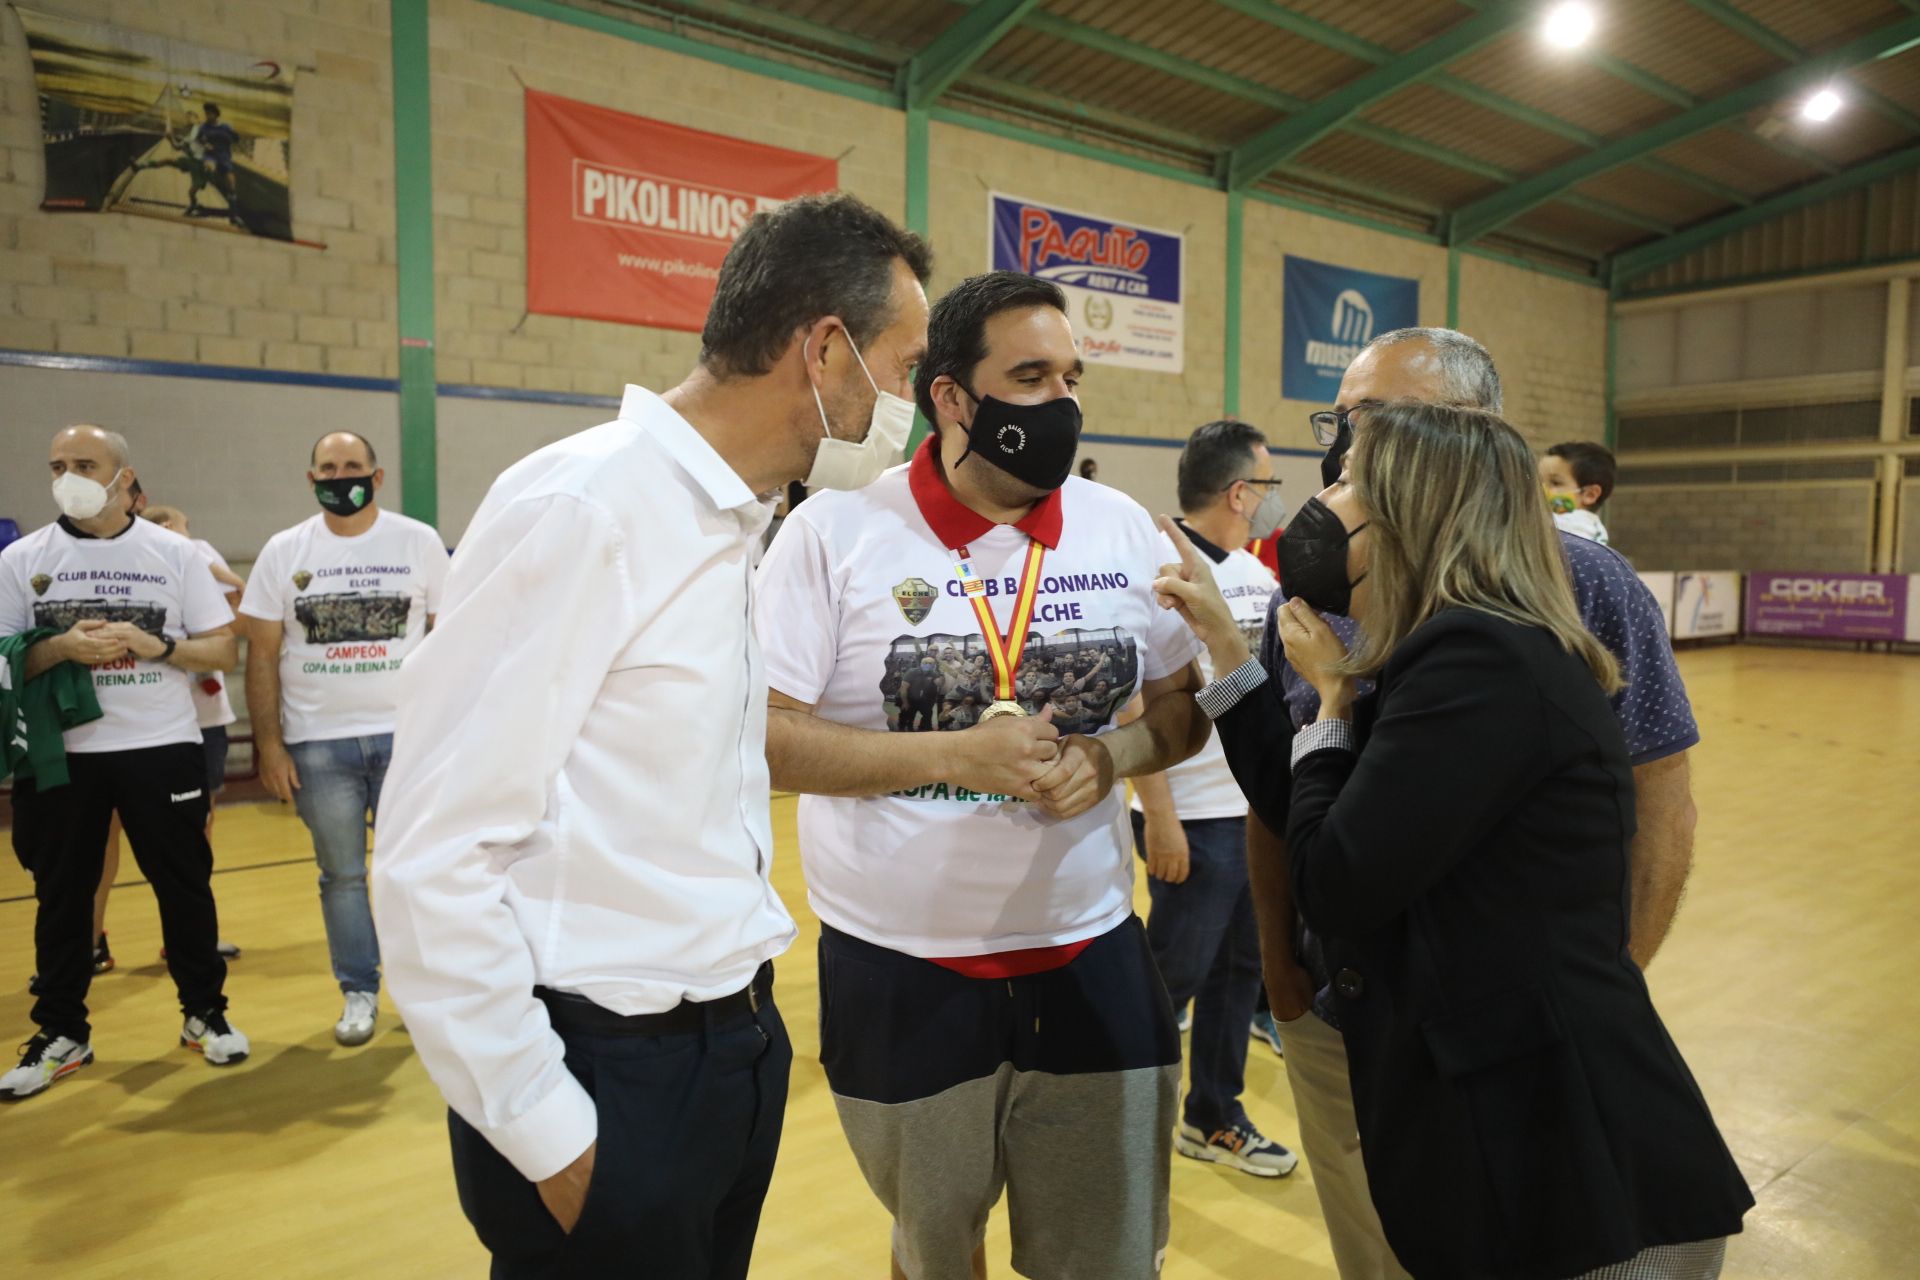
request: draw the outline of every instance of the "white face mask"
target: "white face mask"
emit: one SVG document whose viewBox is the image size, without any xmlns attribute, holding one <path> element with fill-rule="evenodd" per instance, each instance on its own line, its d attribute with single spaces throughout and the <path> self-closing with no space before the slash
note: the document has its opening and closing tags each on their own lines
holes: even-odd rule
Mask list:
<svg viewBox="0 0 1920 1280">
<path fill-rule="evenodd" d="M 51 483 L 52 496 L 64 514 L 70 519 L 81 520 L 95 517 L 106 507 L 111 488 L 67 470 Z M 116 471 L 112 483 L 117 483 L 122 471 Z"/>
<path fill-rule="evenodd" d="M 1260 503 L 1250 518 L 1250 538 L 1255 539 L 1264 539 L 1272 536 L 1285 520 L 1287 513 L 1284 501 L 1277 486 L 1267 486 Z"/>
<path fill-rule="evenodd" d="M 819 443 L 814 463 L 804 483 L 807 488 L 854 490 L 865 487 L 890 467 L 899 462 L 916 413 L 913 403 L 879 389 L 849 335 L 849 346 L 876 393 L 869 429 L 863 442 L 846 441 L 835 438 L 817 387 L 812 388 L 827 437 Z"/>
</svg>

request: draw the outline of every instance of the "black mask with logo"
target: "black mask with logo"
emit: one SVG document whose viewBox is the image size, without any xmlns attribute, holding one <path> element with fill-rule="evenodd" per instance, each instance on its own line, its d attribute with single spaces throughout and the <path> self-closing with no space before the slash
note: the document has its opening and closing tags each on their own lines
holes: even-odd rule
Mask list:
<svg viewBox="0 0 1920 1280">
<path fill-rule="evenodd" d="M 351 516 L 366 508 L 374 499 L 374 485 L 372 476 L 345 476 L 314 480 L 313 486 L 316 499 L 326 511 L 341 517 Z"/>
<path fill-rule="evenodd" d="M 1057 490 L 1070 476 L 1082 429 L 1082 414 L 1078 402 L 1068 395 L 1038 404 L 1011 404 L 991 396 L 981 397 L 968 392 L 978 406 L 972 423 L 968 427 L 968 448 L 959 461 L 975 453 L 1024 483 L 1043 490 Z"/>
<path fill-rule="evenodd" d="M 1289 596 L 1303 600 L 1318 612 L 1347 616 L 1351 608 L 1351 589 L 1367 576 L 1349 581 L 1347 575 L 1347 555 L 1350 539 L 1367 525 L 1363 524 L 1350 531 L 1345 529 L 1338 515 L 1317 497 L 1308 500 L 1288 525 L 1277 549 L 1283 587 Z"/>
</svg>

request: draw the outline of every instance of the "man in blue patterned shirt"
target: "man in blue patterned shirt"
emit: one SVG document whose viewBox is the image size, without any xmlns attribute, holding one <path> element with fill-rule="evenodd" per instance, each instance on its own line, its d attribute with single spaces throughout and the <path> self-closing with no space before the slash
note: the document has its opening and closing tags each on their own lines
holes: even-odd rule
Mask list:
<svg viewBox="0 0 1920 1280">
<path fill-rule="evenodd" d="M 1319 945 L 1293 911 L 1283 837 L 1286 787 L 1265 788 L 1248 823 L 1248 854 L 1270 998 L 1287 1047 L 1287 1069 L 1295 1097 L 1303 1153 L 1311 1167 L 1342 1280 L 1402 1280 L 1406 1275 L 1387 1244 L 1369 1194 L 1348 1078 L 1345 1049 L 1332 1014 L 1329 981 Z M 1687 755 L 1700 736 L 1657 602 L 1624 559 L 1608 548 L 1562 533 L 1581 618 L 1619 660 L 1627 685 L 1613 700 L 1634 764 L 1638 831 L 1630 850 L 1632 885 L 1631 953 L 1642 967 L 1649 963 L 1671 924 L 1690 868 L 1695 817 Z M 1500 379 L 1490 355 L 1476 340 L 1449 329 L 1405 329 L 1379 336 L 1356 357 L 1344 377 L 1334 412 L 1316 415 L 1316 428 L 1331 442 L 1322 472 L 1326 484 L 1337 481 L 1351 436 L 1344 413 L 1364 403 L 1407 399 L 1501 411 Z M 1273 613 L 1286 599 L 1285 582 L 1272 599 L 1259 661 L 1276 679 L 1292 729 L 1311 723 L 1318 712 L 1318 696 L 1285 662 Z M 1350 643 L 1355 624 L 1333 616 L 1328 622 Z"/>
</svg>

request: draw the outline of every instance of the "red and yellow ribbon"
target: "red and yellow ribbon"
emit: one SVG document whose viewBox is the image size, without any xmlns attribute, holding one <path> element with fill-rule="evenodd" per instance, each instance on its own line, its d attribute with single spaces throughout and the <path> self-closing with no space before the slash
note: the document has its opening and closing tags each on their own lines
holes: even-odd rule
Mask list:
<svg viewBox="0 0 1920 1280">
<path fill-rule="evenodd" d="M 992 609 L 984 593 L 972 595 L 972 603 L 981 627 L 995 678 L 995 700 L 1016 702 L 1015 679 L 1022 659 L 1046 552 L 1046 545 L 1035 539 L 1030 541 L 1021 581 L 1014 599 L 1014 608 L 1008 631 L 1002 636 Z"/>
</svg>

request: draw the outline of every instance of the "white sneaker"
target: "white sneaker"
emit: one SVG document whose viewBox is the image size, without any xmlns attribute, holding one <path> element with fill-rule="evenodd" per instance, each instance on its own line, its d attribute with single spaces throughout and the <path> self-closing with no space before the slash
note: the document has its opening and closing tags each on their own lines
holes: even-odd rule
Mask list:
<svg viewBox="0 0 1920 1280">
<path fill-rule="evenodd" d="M 378 993 L 354 991 L 345 993 L 345 1001 L 342 1014 L 334 1029 L 335 1041 L 344 1046 L 357 1046 L 365 1043 L 373 1037 L 378 1009 Z"/>
<path fill-rule="evenodd" d="M 245 1060 L 250 1054 L 250 1044 L 245 1034 L 230 1025 L 223 1012 L 210 1012 L 206 1014 L 187 1018 L 181 1033 L 181 1044 L 185 1047 L 199 1049 L 209 1064 L 217 1066 L 231 1065 Z"/>
<path fill-rule="evenodd" d="M 39 1032 L 21 1047 L 21 1060 L 18 1066 L 0 1076 L 0 1100 L 16 1101 L 47 1090 L 56 1081 L 92 1062 L 94 1056 L 89 1044 L 79 1043 L 65 1036 L 52 1037 Z"/>
</svg>

